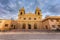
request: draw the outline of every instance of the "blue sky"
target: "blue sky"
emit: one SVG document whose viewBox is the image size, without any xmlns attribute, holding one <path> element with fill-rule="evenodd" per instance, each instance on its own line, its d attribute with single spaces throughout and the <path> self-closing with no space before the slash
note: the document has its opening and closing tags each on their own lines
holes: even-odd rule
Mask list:
<svg viewBox="0 0 60 40">
<path fill-rule="evenodd" d="M 25 8 L 26 13 L 30 12 L 34 13 L 37 6 L 38 7 L 41 9 L 43 16 L 44 17 L 47 15 L 52 15 L 50 16 L 55 15 L 56 16 L 60 15 L 60 0 L 0 0 L 0 18 L 2 18 L 6 19 L 4 18 L 9 19 L 13 18 L 13 19 L 17 18 L 18 14 L 18 10 L 23 7 Z"/>
</svg>

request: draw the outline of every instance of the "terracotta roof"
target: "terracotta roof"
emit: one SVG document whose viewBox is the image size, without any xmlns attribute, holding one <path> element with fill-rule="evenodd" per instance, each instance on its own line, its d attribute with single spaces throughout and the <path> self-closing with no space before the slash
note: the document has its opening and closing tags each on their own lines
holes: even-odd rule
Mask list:
<svg viewBox="0 0 60 40">
<path fill-rule="evenodd" d="M 44 21 L 48 19 L 60 19 L 60 16 L 46 16 L 48 17 L 44 17 L 46 18 L 41 21 Z"/>
</svg>

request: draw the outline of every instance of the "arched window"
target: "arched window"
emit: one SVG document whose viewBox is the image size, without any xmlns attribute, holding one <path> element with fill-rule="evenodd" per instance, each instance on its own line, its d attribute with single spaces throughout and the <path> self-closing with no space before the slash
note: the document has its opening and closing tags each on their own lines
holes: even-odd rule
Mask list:
<svg viewBox="0 0 60 40">
<path fill-rule="evenodd" d="M 37 29 L 37 24 L 34 24 L 34 29 Z"/>
<path fill-rule="evenodd" d="M 36 20 L 36 18 L 33 19 Z"/>
<path fill-rule="evenodd" d="M 23 24 L 22 29 L 25 29 L 26 28 L 26 24 Z"/>
<path fill-rule="evenodd" d="M 31 24 L 28 24 L 28 29 L 31 29 Z"/>
<path fill-rule="evenodd" d="M 58 28 L 60 28 L 60 25 L 58 25 Z"/>
<path fill-rule="evenodd" d="M 22 12 L 19 14 L 22 15 Z"/>
<path fill-rule="evenodd" d="M 46 26 L 45 26 L 47 30 L 48 28 L 47 24 Z"/>
<path fill-rule="evenodd" d="M 16 29 L 16 26 L 14 24 L 14 29 Z"/>
<path fill-rule="evenodd" d="M 23 19 L 26 20 L 26 18 Z"/>
<path fill-rule="evenodd" d="M 40 15 L 39 11 L 38 14 L 39 15 Z"/>
<path fill-rule="evenodd" d="M 28 19 L 31 20 L 31 18 Z"/>
<path fill-rule="evenodd" d="M 16 29 L 16 25 L 13 25 L 12 23 L 11 28 Z"/>
</svg>

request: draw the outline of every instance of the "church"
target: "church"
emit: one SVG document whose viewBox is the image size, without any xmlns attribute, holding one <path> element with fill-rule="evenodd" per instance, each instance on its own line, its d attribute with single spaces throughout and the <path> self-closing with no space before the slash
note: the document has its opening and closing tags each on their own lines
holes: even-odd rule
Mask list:
<svg viewBox="0 0 60 40">
<path fill-rule="evenodd" d="M 42 18 L 42 14 L 41 9 L 37 7 L 35 11 L 35 13 L 30 13 L 32 12 L 26 13 L 24 7 L 20 9 L 18 13 L 18 19 L 16 20 L 10 20 L 4 19 L 0 19 L 0 31 L 8 31 L 12 30 L 10 31 L 16 30 L 14 31 L 18 30 L 16 31 L 21 30 L 32 30 L 30 31 L 35 30 L 55 30 L 59 29 L 60 31 L 60 16 L 48 16 L 43 19 Z"/>
<path fill-rule="evenodd" d="M 41 28 L 42 24 L 42 22 L 41 24 L 42 18 L 42 14 L 40 9 L 38 8 L 36 8 L 35 13 L 32 13 L 28 12 L 30 13 L 25 13 L 25 9 L 23 8 L 22 8 L 19 10 L 18 19 L 17 18 L 20 29 L 24 29 L 28 30 L 31 29 L 29 30 L 40 29 L 41 31 L 42 27 Z"/>
</svg>

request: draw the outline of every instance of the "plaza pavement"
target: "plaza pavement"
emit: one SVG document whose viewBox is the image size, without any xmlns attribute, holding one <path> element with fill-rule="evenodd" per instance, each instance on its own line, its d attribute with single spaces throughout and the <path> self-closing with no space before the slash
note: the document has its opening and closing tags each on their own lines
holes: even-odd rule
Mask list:
<svg viewBox="0 0 60 40">
<path fill-rule="evenodd" d="M 0 40 L 60 40 L 60 32 L 0 32 Z"/>
</svg>

